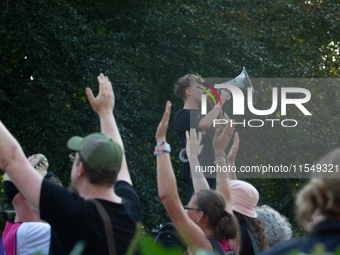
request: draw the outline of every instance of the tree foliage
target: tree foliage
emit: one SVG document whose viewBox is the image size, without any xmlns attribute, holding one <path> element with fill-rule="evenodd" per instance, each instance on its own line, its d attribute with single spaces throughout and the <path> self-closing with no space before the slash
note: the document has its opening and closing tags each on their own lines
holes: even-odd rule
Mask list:
<svg viewBox="0 0 340 255">
<path fill-rule="evenodd" d="M 115 114 L 124 141 L 130 172 L 142 202 L 145 227 L 149 230 L 168 220 L 157 195 L 155 160 L 153 156 L 154 133 L 167 99 L 173 102 L 173 114 L 182 107 L 182 101 L 173 95 L 173 85 L 178 78 L 188 73 L 198 73 L 204 77 L 236 77 L 245 65 L 252 78 L 338 78 L 339 65 L 339 4 L 335 1 L 286 1 L 280 0 L 258 1 L 241 0 L 174 1 L 110 1 L 74 0 L 68 1 L 22 0 L 18 1 L 4 1 L 0 5 L 0 118 L 22 145 L 27 156 L 39 152 L 46 155 L 54 172 L 63 180 L 64 184 L 68 184 L 70 167 L 66 146 L 67 139 L 74 135 L 85 135 L 100 129 L 98 119 L 91 109 L 84 91 L 87 86 L 97 91 L 96 77 L 101 71 L 108 75 L 113 84 L 116 98 Z M 339 108 L 338 83 L 329 83 L 322 87 L 317 85 L 312 86 L 312 99 L 307 108 L 313 109 L 313 118 L 299 117 L 301 125 L 295 130 L 238 128 L 241 139 L 241 145 L 236 165 L 258 165 L 262 163 L 313 163 L 321 156 L 338 145 L 338 122 L 337 113 Z M 259 189 L 261 196 L 260 203 L 268 203 L 292 219 L 294 196 L 306 180 L 300 179 L 248 179 Z M 271 104 L 271 87 L 259 87 L 253 101 L 260 110 Z M 178 177 L 181 167 L 178 159 L 179 145 L 171 124 L 167 141 L 172 144 L 174 169 Z M 179 178 L 180 195 L 184 198 L 184 187 Z M 231 101 L 225 109 L 230 115 Z M 298 111 L 292 110 L 292 114 L 299 115 Z M 247 112 L 245 118 L 253 117 Z"/>
</svg>

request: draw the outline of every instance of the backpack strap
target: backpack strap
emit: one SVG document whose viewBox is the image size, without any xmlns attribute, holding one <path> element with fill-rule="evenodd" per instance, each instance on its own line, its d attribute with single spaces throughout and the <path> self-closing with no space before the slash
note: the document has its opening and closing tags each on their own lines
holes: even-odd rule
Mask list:
<svg viewBox="0 0 340 255">
<path fill-rule="evenodd" d="M 247 232 L 251 240 L 251 242 L 253 247 L 254 255 L 259 255 L 261 254 L 259 250 L 256 242 L 251 232 L 247 229 Z"/>
<path fill-rule="evenodd" d="M 212 246 L 214 252 L 216 252 L 221 255 L 224 255 L 224 253 L 221 246 L 218 242 L 218 241 L 214 239 L 208 238 L 208 239 Z"/>
<path fill-rule="evenodd" d="M 104 208 L 101 203 L 94 199 L 90 200 L 88 200 L 94 203 L 98 210 L 103 220 L 105 229 L 107 242 L 109 253 L 111 255 L 116 255 L 115 242 L 113 234 L 112 224 L 109 216 L 107 212 Z"/>
<path fill-rule="evenodd" d="M 232 247 L 233 251 L 235 255 L 238 255 L 237 249 L 235 245 L 236 244 L 232 244 L 234 243 L 230 241 L 230 243 Z"/>
</svg>

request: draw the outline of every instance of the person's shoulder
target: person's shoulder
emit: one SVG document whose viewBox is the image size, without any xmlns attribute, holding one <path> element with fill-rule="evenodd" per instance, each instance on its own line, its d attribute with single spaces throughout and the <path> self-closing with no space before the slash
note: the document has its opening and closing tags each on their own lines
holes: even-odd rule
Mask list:
<svg viewBox="0 0 340 255">
<path fill-rule="evenodd" d="M 134 190 L 134 187 L 130 184 L 127 182 L 123 180 L 120 180 L 116 182 L 114 186 L 115 191 L 122 189 Z"/>
<path fill-rule="evenodd" d="M 298 238 L 294 238 L 290 240 L 286 241 L 283 241 L 275 244 L 271 247 L 263 251 L 262 255 L 271 255 L 290 254 L 291 251 L 296 249 L 299 245 L 305 238 L 304 237 L 300 237 Z"/>
<path fill-rule="evenodd" d="M 28 254 L 35 254 L 37 251 L 40 254 L 48 254 L 50 243 L 51 232 L 51 228 L 48 223 L 38 222 L 24 222 L 18 229 L 16 234 L 17 244 L 17 249 L 23 251 L 28 251 Z"/>
<path fill-rule="evenodd" d="M 46 192 L 48 193 L 52 191 L 53 189 L 53 192 L 63 192 L 67 191 L 66 192 L 68 191 L 63 187 L 52 182 L 45 178 L 42 181 L 42 185 L 41 192 Z"/>
<path fill-rule="evenodd" d="M 190 110 L 188 109 L 182 109 L 178 110 L 175 114 L 174 117 L 175 121 L 176 119 L 181 117 L 184 116 L 190 115 Z"/>
<path fill-rule="evenodd" d="M 115 192 L 117 195 L 123 199 L 123 204 L 126 210 L 132 217 L 135 221 L 141 221 L 141 217 L 142 217 L 140 201 L 139 197 L 136 191 L 133 186 L 128 183 L 124 181 L 118 181 L 115 185 Z"/>
<path fill-rule="evenodd" d="M 49 224 L 48 223 L 38 222 L 23 222 L 25 223 L 21 224 L 17 231 L 16 236 L 17 240 L 21 242 L 22 240 L 22 245 L 33 247 L 40 243 L 41 244 L 45 243 L 49 243 L 50 238 L 51 234 L 51 228 Z"/>
<path fill-rule="evenodd" d="M 83 203 L 84 201 L 85 200 L 76 194 L 67 190 L 67 189 L 49 181 L 44 179 L 42 183 L 41 193 L 40 198 L 40 210 L 44 210 L 45 209 L 49 211 L 52 209 L 47 207 L 53 206 L 53 207 L 68 206 L 72 207 L 76 204 Z"/>
<path fill-rule="evenodd" d="M 121 181 L 117 181 L 114 187 L 115 192 L 118 196 L 123 198 L 124 199 L 130 199 L 134 200 L 139 203 L 139 197 L 135 189 L 132 185 L 125 181 L 119 180 Z"/>
<path fill-rule="evenodd" d="M 174 117 L 174 120 L 175 132 L 179 132 L 180 133 L 190 129 L 191 120 L 194 119 L 196 119 L 196 111 L 194 110 L 186 109 L 182 109 L 177 111 Z"/>
<path fill-rule="evenodd" d="M 18 234 L 23 233 L 27 234 L 28 233 L 34 233 L 34 235 L 42 235 L 49 234 L 50 232 L 51 227 L 50 226 L 48 223 L 40 222 L 25 222 L 21 224 L 17 231 Z"/>
<path fill-rule="evenodd" d="M 78 217 L 84 214 L 86 207 L 86 202 L 83 198 L 76 194 L 71 192 L 64 188 L 49 181 L 44 180 L 42 185 L 40 197 L 40 205 L 39 203 L 40 216 L 44 221 L 48 222 L 53 226 L 62 222 L 69 219 Z"/>
</svg>

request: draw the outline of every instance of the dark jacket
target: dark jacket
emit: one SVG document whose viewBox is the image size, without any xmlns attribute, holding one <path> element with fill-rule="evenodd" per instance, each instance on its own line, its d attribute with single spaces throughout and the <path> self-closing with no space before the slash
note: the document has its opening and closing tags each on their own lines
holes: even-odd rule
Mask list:
<svg viewBox="0 0 340 255">
<path fill-rule="evenodd" d="M 273 254 L 277 255 L 284 254 L 289 254 L 289 251 L 294 250 L 298 250 L 306 253 L 310 252 L 314 248 L 316 244 L 321 243 L 324 247 L 326 251 L 331 252 L 335 251 L 340 245 L 340 220 L 326 220 L 317 224 L 314 228 L 311 233 L 305 236 L 297 238 L 287 241 L 276 244 L 270 248 L 265 250 L 262 255 L 269 255 Z"/>
</svg>

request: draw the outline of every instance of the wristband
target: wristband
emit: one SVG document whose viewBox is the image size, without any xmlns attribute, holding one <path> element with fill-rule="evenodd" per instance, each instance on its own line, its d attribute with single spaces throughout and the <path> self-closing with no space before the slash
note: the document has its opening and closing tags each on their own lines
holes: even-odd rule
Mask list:
<svg viewBox="0 0 340 255">
<path fill-rule="evenodd" d="M 215 153 L 215 158 L 218 157 L 222 156 L 225 157 L 226 157 L 226 155 L 223 151 L 223 153 Z"/>
<path fill-rule="evenodd" d="M 170 144 L 166 143 L 168 142 L 162 141 L 159 143 L 157 143 L 156 147 L 164 146 L 163 147 L 163 149 L 159 150 L 155 150 L 154 153 L 155 156 L 165 153 L 169 153 L 171 152 L 171 148 Z M 161 143 L 163 144 L 160 144 Z"/>
<path fill-rule="evenodd" d="M 164 140 L 162 140 L 155 145 L 158 146 L 163 145 L 168 143 Z"/>
<path fill-rule="evenodd" d="M 222 109 L 222 106 L 218 105 L 215 105 L 214 108 L 218 108 L 221 112 Z"/>
<path fill-rule="evenodd" d="M 222 160 L 216 160 L 215 159 L 214 164 L 217 164 L 217 162 L 226 162 L 226 160 L 224 159 Z"/>
<path fill-rule="evenodd" d="M 154 154 L 155 156 L 166 153 L 171 153 L 169 151 L 161 150 L 159 151 L 154 151 Z"/>
</svg>

